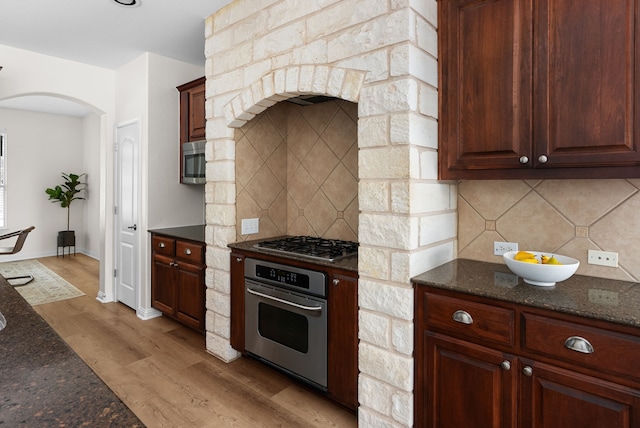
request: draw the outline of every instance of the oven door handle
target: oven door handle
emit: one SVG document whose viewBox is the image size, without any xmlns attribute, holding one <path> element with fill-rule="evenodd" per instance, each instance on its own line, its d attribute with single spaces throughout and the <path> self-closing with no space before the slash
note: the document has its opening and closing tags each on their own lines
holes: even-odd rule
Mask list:
<svg viewBox="0 0 640 428">
<path fill-rule="evenodd" d="M 281 303 L 298 308 L 303 310 L 310 311 L 322 311 L 323 308 L 320 306 L 306 306 L 298 304 L 266 294 L 262 293 L 250 288 L 247 288 L 247 291 L 251 294 Z"/>
</svg>

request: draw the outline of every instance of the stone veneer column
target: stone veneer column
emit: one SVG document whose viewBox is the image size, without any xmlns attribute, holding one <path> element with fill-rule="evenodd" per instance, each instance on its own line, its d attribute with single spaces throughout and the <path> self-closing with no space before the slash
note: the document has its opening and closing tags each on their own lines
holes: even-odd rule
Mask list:
<svg viewBox="0 0 640 428">
<path fill-rule="evenodd" d="M 226 245 L 235 240 L 235 154 L 234 131 L 263 110 L 292 96 L 309 93 L 330 95 L 358 103 L 360 240 L 359 271 L 359 426 L 412 427 L 413 421 L 413 291 L 409 278 L 455 257 L 456 219 L 456 186 L 437 181 L 437 59 L 436 0 L 328 0 L 324 2 L 288 0 L 236 0 L 206 20 L 207 132 L 206 238 L 207 242 L 207 350 L 227 362 L 239 356 L 229 345 L 229 251 Z"/>
</svg>

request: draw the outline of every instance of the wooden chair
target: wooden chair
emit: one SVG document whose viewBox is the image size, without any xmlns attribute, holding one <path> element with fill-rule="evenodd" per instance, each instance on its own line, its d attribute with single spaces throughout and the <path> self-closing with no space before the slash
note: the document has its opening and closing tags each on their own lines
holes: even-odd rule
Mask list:
<svg viewBox="0 0 640 428">
<path fill-rule="evenodd" d="M 12 238 L 17 237 L 16 241 L 12 247 L 0 247 L 0 255 L 6 255 L 18 253 L 21 250 L 28 235 L 28 234 L 36 227 L 32 226 L 22 230 L 9 233 L 4 235 L 0 235 L 0 241 Z M 21 276 L 11 277 L 4 278 L 8 281 L 15 280 L 27 280 L 19 284 L 11 284 L 15 286 L 20 286 L 25 285 L 29 283 L 34 279 L 32 275 L 25 275 Z"/>
</svg>

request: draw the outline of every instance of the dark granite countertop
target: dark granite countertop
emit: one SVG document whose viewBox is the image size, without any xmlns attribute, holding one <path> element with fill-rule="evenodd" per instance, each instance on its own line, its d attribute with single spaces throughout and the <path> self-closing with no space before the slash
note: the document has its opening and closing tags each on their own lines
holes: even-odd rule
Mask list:
<svg viewBox="0 0 640 428">
<path fill-rule="evenodd" d="M 576 275 L 551 287 L 540 287 L 527 284 L 520 278 L 513 274 L 506 265 L 461 259 L 457 259 L 412 278 L 415 285 L 424 285 L 521 304 L 628 325 L 640 327 L 640 284 L 631 282 Z"/>
<path fill-rule="evenodd" d="M 7 325 L 0 333 L 0 427 L 78 427 L 82 426 L 101 427 L 140 427 L 144 426 L 133 413 L 103 382 L 30 306 L 4 278 L 0 277 L 0 311 L 6 317 Z"/>
<path fill-rule="evenodd" d="M 181 239 L 185 239 L 205 243 L 205 225 L 194 225 L 192 226 L 183 226 L 167 228 L 153 229 L 149 229 L 148 232 Z"/>
<path fill-rule="evenodd" d="M 352 272 L 358 272 L 358 256 L 356 255 L 339 259 L 332 262 L 309 258 L 307 257 L 290 254 L 284 254 L 271 251 L 260 248 L 255 248 L 254 245 L 260 241 L 283 238 L 286 236 L 279 236 L 262 239 L 238 242 L 227 245 L 230 249 L 254 253 L 260 255 L 260 254 L 281 257 L 279 258 L 294 260 L 307 263 L 310 263 L 321 266 L 325 266 Z"/>
</svg>

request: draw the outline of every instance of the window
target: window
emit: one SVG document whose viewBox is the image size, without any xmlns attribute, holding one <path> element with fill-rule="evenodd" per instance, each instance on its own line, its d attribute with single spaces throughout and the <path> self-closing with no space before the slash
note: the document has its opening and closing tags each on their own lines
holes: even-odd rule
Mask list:
<svg viewBox="0 0 640 428">
<path fill-rule="evenodd" d="M 6 142 L 7 138 L 6 133 L 0 133 L 0 229 L 7 227 L 6 220 Z"/>
</svg>

